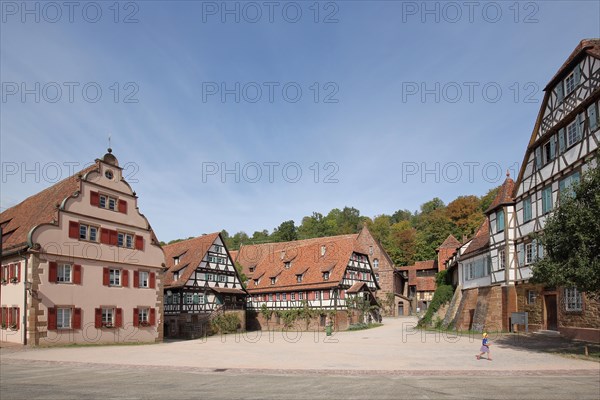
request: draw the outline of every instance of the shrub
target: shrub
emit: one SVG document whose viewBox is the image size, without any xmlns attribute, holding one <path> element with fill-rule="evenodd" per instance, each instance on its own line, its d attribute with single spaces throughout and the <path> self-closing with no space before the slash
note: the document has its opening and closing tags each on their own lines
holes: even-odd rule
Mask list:
<svg viewBox="0 0 600 400">
<path fill-rule="evenodd" d="M 418 326 L 427 326 L 431 324 L 433 315 L 437 312 L 442 305 L 451 301 L 454 293 L 453 289 L 451 285 L 441 285 L 437 287 L 435 292 L 431 303 L 427 310 L 425 316 L 419 321 Z"/>
<path fill-rule="evenodd" d="M 211 327 L 215 333 L 231 333 L 236 332 L 241 325 L 240 319 L 238 315 L 234 313 L 227 313 L 218 316 L 211 321 Z"/>
</svg>

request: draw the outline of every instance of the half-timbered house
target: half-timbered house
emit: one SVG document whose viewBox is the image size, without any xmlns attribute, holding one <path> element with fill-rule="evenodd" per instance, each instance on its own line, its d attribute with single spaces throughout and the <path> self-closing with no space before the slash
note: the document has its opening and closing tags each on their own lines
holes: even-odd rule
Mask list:
<svg viewBox="0 0 600 400">
<path fill-rule="evenodd" d="M 2 229 L 2 285 L 0 289 L 1 319 L 1 340 L 31 345 L 48 346 L 58 344 L 81 343 L 155 342 L 162 340 L 162 275 L 164 264 L 164 254 L 148 221 L 138 210 L 138 197 L 126 181 L 117 159 L 109 148 L 108 153 L 83 170 L 28 198 L 0 214 L 0 225 Z"/>
<path fill-rule="evenodd" d="M 573 287 L 551 287 L 530 282 L 532 275 L 531 267 L 538 258 L 544 257 L 544 249 L 535 239 L 536 234 L 542 234 L 547 217 L 560 205 L 561 199 L 572 194 L 571 186 L 595 161 L 600 141 L 600 39 L 582 40 L 546 87 L 543 102 L 520 169 L 516 183 L 508 176 L 487 212 L 487 226 L 482 226 L 464 252 L 452 259 L 452 263 L 458 266 L 459 286 L 463 293 L 455 322 L 458 329 L 512 329 L 512 312 L 527 312 L 529 330 L 555 330 L 568 337 L 600 341 L 600 304 Z M 466 316 L 469 311 L 474 315 Z"/>
<path fill-rule="evenodd" d="M 249 279 L 247 288 L 248 294 L 248 308 L 254 312 L 258 327 L 263 328 L 270 323 L 282 326 L 276 312 L 273 321 L 267 321 L 261 313 L 262 308 L 277 312 L 307 307 L 320 315 L 313 320 L 313 325 L 324 325 L 326 315 L 332 315 L 336 329 L 345 329 L 351 322 L 358 322 L 351 309 L 356 305 L 351 299 L 362 298 L 367 305 L 379 306 L 375 293 L 380 288 L 367 254 L 362 253 L 354 235 L 343 235 L 334 237 L 329 237 L 290 242 L 253 246 L 244 246 L 238 255 L 238 261 L 242 253 L 248 255 L 242 263 L 246 262 Z M 378 313 L 374 312 L 371 318 L 378 318 Z"/>
<path fill-rule="evenodd" d="M 230 255 L 220 233 L 212 233 L 164 246 L 167 268 L 164 290 L 165 328 L 165 336 L 170 337 L 192 338 L 207 335 L 210 321 L 215 316 L 227 312 L 235 312 L 240 317 L 240 328 L 245 329 L 245 320 L 246 292 Z"/>
</svg>

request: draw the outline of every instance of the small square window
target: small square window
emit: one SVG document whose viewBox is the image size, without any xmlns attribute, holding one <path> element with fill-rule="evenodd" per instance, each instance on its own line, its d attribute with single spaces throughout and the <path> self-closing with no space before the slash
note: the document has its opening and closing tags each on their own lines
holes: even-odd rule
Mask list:
<svg viewBox="0 0 600 400">
<path fill-rule="evenodd" d="M 139 274 L 139 287 L 142 288 L 148 288 L 149 286 L 149 272 L 147 271 L 140 271 Z"/>
<path fill-rule="evenodd" d="M 119 269 L 110 269 L 109 272 L 109 285 L 112 286 L 121 286 L 121 270 Z"/>
<path fill-rule="evenodd" d="M 58 308 L 57 311 L 57 323 L 56 327 L 59 329 L 70 329 L 71 327 L 71 320 L 72 312 L 71 308 Z"/>
<path fill-rule="evenodd" d="M 528 290 L 527 295 L 527 304 L 532 305 L 530 304 L 535 304 L 536 298 L 537 300 L 537 295 L 536 291 L 532 290 Z"/>
<path fill-rule="evenodd" d="M 72 281 L 72 266 L 69 264 L 62 264 L 58 266 L 57 273 L 57 282 L 67 283 L 71 283 Z"/>
</svg>

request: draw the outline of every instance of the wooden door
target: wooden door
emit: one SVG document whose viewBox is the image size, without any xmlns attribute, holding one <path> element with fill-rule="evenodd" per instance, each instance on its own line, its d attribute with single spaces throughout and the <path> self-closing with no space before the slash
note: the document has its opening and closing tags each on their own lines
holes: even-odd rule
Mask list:
<svg viewBox="0 0 600 400">
<path fill-rule="evenodd" d="M 557 315 L 557 295 L 545 295 L 546 321 L 546 330 L 558 330 Z"/>
</svg>

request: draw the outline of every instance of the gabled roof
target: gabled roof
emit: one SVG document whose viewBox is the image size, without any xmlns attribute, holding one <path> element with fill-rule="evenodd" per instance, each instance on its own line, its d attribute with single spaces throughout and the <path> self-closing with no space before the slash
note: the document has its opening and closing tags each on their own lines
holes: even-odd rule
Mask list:
<svg viewBox="0 0 600 400">
<path fill-rule="evenodd" d="M 461 245 L 459 241 L 451 234 L 445 239 L 445 240 L 437 249 L 437 250 L 447 248 L 457 249 Z"/>
<path fill-rule="evenodd" d="M 591 39 L 583 39 L 573 51 L 544 89 L 545 91 L 550 89 L 561 79 L 571 70 L 576 62 L 578 62 L 582 55 L 586 54 L 600 59 L 600 38 L 593 38 Z"/>
<path fill-rule="evenodd" d="M 514 203 L 514 199 L 513 194 L 515 187 L 515 183 L 510 177 L 510 175 L 507 171 L 507 177 L 499 189 L 497 194 L 485 213 L 488 214 L 495 210 L 497 208 L 503 205 L 510 204 Z"/>
<path fill-rule="evenodd" d="M 212 233 L 164 246 L 163 249 L 165 253 L 167 272 L 165 273 L 164 282 L 165 287 L 172 287 L 183 286 L 190 278 L 220 234 L 218 233 Z M 180 271 L 179 280 L 173 281 L 173 272 Z M 175 257 L 179 257 L 179 263 L 175 265 Z"/>
<path fill-rule="evenodd" d="M 0 214 L 0 225 L 2 228 L 2 250 L 7 251 L 28 248 L 28 236 L 30 232 L 35 226 L 46 223 L 51 223 L 58 218 L 58 208 L 63 202 L 67 198 L 81 189 L 81 179 L 88 173 L 99 168 L 98 164 L 94 164 L 79 172 L 34 195 L 29 197 L 20 203 L 6 210 Z"/>
<path fill-rule="evenodd" d="M 477 231 L 467 248 L 461 256 L 465 256 L 470 255 L 485 249 L 489 246 L 489 220 L 486 218 Z"/>
<path fill-rule="evenodd" d="M 327 237 L 281 243 L 273 243 L 273 248 L 268 248 L 263 245 L 259 245 L 262 250 L 266 252 L 259 260 L 251 260 L 257 264 L 253 277 L 255 280 L 260 276 L 264 277 L 257 284 L 250 282 L 247 289 L 249 293 L 259 293 L 276 291 L 322 289 L 337 287 L 342 283 L 347 266 L 353 253 L 362 253 L 356 250 L 356 235 L 343 235 L 334 237 Z M 285 268 L 284 261 L 293 255 L 293 259 L 289 268 Z M 271 286 L 271 279 L 266 279 L 277 276 L 275 284 Z M 324 272 L 329 272 L 328 280 L 324 280 Z M 297 282 L 297 275 L 302 275 L 302 282 Z M 321 255 L 322 246 L 325 246 L 325 254 Z M 286 251 L 282 258 L 282 250 Z M 240 251 L 239 256 L 244 252 Z"/>
</svg>

